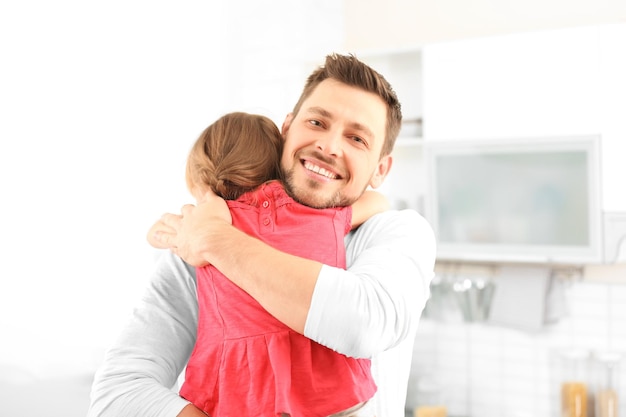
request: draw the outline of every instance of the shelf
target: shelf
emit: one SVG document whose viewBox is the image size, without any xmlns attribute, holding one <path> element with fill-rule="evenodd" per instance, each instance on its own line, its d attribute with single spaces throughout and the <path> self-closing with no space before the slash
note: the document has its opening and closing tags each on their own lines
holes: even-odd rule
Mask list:
<svg viewBox="0 0 626 417">
<path fill-rule="evenodd" d="M 396 143 L 395 145 L 396 149 L 400 147 L 404 148 L 409 147 L 420 147 L 422 146 L 424 142 L 422 137 L 405 136 L 401 136 L 397 138 Z"/>
</svg>

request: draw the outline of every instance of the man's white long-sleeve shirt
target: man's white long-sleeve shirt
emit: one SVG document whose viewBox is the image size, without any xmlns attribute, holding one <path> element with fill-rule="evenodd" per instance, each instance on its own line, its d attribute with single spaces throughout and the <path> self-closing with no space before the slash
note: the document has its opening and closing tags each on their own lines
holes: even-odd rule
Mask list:
<svg viewBox="0 0 626 417">
<path fill-rule="evenodd" d="M 345 355 L 372 359 L 372 371 L 378 387 L 373 403 L 377 417 L 404 417 L 404 408 L 413 344 L 420 315 L 429 295 L 429 285 L 434 274 L 435 240 L 431 227 L 419 214 L 411 210 L 385 212 L 374 216 L 346 237 L 347 270 L 324 266 L 318 277 L 305 327 L 305 336 Z M 167 251 L 162 257 L 141 301 L 118 339 L 108 352 L 95 378 L 92 390 L 89 417 L 135 417 L 144 416 L 175 417 L 188 403 L 173 390 L 194 346 L 198 316 L 195 269 Z"/>
</svg>

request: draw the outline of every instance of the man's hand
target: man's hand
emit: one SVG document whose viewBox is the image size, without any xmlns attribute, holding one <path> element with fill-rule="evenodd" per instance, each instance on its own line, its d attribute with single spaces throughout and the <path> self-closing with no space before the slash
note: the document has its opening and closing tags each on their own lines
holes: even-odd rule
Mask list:
<svg viewBox="0 0 626 417">
<path fill-rule="evenodd" d="M 149 230 L 146 237 L 149 244 L 155 248 L 160 249 L 171 249 L 169 242 L 171 242 L 177 234 L 183 216 L 170 213 L 166 213 L 156 222 L 154 224 Z"/>
<path fill-rule="evenodd" d="M 170 249 L 192 266 L 202 266 L 208 264 L 204 254 L 221 227 L 228 226 L 233 222 L 226 202 L 209 190 L 198 202 L 198 206 L 186 205 L 181 208 L 181 215 L 169 213 L 164 214 L 151 228 L 147 238 L 149 243 L 156 248 L 163 248 Z"/>
<path fill-rule="evenodd" d="M 185 407 L 181 411 L 177 416 L 178 417 L 205 417 L 208 415 L 190 403 Z"/>
</svg>

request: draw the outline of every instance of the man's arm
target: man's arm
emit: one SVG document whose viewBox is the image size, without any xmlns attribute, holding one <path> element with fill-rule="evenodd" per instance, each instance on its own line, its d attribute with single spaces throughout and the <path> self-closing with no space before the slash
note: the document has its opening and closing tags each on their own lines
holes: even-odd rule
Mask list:
<svg viewBox="0 0 626 417">
<path fill-rule="evenodd" d="M 176 217 L 178 234 L 173 236 L 163 236 L 178 254 L 192 264 L 211 263 L 236 284 L 247 292 L 280 321 L 310 338 L 349 356 L 367 357 L 393 346 L 405 338 L 416 325 L 421 311 L 429 294 L 428 287 L 433 275 L 435 256 L 435 242 L 432 230 L 425 220 L 414 211 L 388 212 L 374 216 L 358 229 L 350 241 L 348 272 L 326 266 L 314 261 L 283 253 L 236 229 L 223 220 L 212 215 L 210 204 L 201 204 L 195 208 L 188 205 L 183 212 L 183 218 Z"/>
<path fill-rule="evenodd" d="M 327 266 L 323 267 L 317 280 L 306 323 L 304 335 L 323 345 L 349 356 L 369 358 L 397 345 L 408 337 L 413 337 L 422 311 L 430 294 L 430 283 L 434 275 L 434 266 L 436 254 L 436 243 L 432 228 L 423 217 L 413 210 L 391 211 L 374 216 L 346 238 L 347 271 Z"/>
<path fill-rule="evenodd" d="M 254 298 L 271 314 L 286 325 L 298 332 L 303 333 L 307 315 L 318 274 L 322 267 L 321 263 L 282 252 L 237 229 L 219 217 L 213 216 L 209 205 L 201 204 L 196 208 L 189 206 L 183 207 L 183 217 L 178 219 L 180 227 L 171 244 L 172 251 L 193 265 L 212 264 L 234 283 L 247 292 Z"/>
<path fill-rule="evenodd" d="M 194 270 L 171 253 L 164 252 L 140 304 L 135 310 L 119 338 L 107 353 L 103 363 L 97 373 L 92 387 L 89 417 L 150 416 L 167 417 L 204 415 L 171 389 L 175 384 L 190 355 L 196 339 L 197 313 L 197 299 Z"/>
</svg>

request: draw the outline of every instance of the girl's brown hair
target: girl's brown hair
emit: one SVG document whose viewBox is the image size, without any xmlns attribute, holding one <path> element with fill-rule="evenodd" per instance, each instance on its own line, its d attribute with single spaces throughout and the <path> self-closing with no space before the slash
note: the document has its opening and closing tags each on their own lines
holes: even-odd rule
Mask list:
<svg viewBox="0 0 626 417">
<path fill-rule="evenodd" d="M 234 112 L 223 116 L 204 130 L 191 149 L 186 165 L 186 179 L 188 188 L 193 191 L 197 186 L 208 187 L 219 196 L 228 200 L 236 199 L 241 195 L 272 179 L 278 179 L 280 174 L 280 163 L 283 141 L 278 127 L 267 117 L 240 112 Z"/>
</svg>

